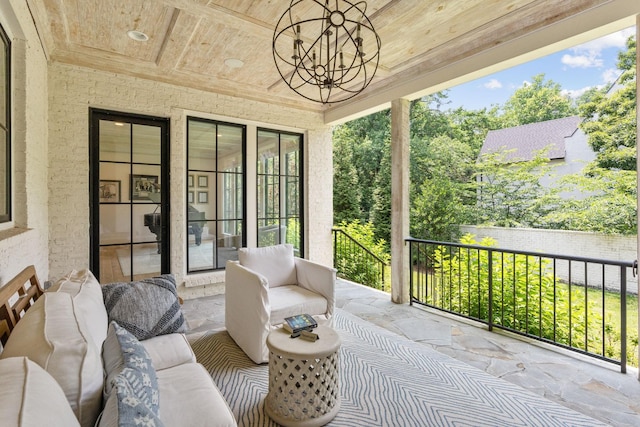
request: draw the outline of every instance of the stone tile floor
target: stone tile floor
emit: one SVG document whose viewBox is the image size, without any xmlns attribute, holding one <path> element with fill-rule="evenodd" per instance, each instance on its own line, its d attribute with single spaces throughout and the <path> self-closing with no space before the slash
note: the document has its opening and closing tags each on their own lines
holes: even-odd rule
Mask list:
<svg viewBox="0 0 640 427">
<path fill-rule="evenodd" d="M 392 303 L 389 294 L 343 280 L 338 280 L 336 291 L 336 306 L 363 319 L 481 369 L 493 375 L 519 385 L 551 400 L 615 426 L 640 426 L 640 386 L 637 369 L 629 368 L 627 374 L 622 374 L 617 366 L 571 352 L 530 341 L 501 332 L 489 332 L 484 325 L 455 318 L 426 308 Z M 183 310 L 192 332 L 224 328 L 224 295 L 218 295 L 184 301 Z"/>
</svg>

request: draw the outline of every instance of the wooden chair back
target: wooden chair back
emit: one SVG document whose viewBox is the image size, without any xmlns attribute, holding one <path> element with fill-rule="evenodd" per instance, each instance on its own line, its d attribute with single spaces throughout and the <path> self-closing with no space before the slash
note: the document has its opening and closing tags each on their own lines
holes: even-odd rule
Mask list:
<svg viewBox="0 0 640 427">
<path fill-rule="evenodd" d="M 0 289 L 0 342 L 4 345 L 18 322 L 23 317 L 26 312 L 44 292 L 38 279 L 34 266 L 32 265 L 27 267 Z"/>
</svg>

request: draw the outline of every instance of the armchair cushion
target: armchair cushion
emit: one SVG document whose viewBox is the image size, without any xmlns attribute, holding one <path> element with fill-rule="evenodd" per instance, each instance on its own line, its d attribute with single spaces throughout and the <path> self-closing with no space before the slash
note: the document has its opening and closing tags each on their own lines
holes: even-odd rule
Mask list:
<svg viewBox="0 0 640 427">
<path fill-rule="evenodd" d="M 274 288 L 269 290 L 269 300 L 271 307 L 270 325 L 274 326 L 284 323 L 284 318 L 303 313 L 307 313 L 313 316 L 320 315 L 324 315 L 328 310 L 327 301 L 322 295 L 315 293 L 297 285 L 290 285 Z"/>
<path fill-rule="evenodd" d="M 238 258 L 241 265 L 249 269 L 262 275 L 266 278 L 270 288 L 287 285 L 292 285 L 297 283 L 295 264 L 294 260 L 293 245 L 289 244 L 285 244 L 258 248 L 241 248 L 238 252 Z"/>
</svg>

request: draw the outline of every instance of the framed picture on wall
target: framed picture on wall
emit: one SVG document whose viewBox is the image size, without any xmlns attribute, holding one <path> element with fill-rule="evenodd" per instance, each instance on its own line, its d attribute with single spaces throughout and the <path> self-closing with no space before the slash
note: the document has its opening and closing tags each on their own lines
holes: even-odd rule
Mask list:
<svg viewBox="0 0 640 427">
<path fill-rule="evenodd" d="M 205 188 L 209 187 L 208 186 L 208 176 L 204 175 L 200 175 L 202 176 L 198 176 L 198 187 Z"/>
<path fill-rule="evenodd" d="M 121 180 L 100 180 L 99 187 L 99 199 L 100 203 L 116 203 L 121 202 Z"/>
<path fill-rule="evenodd" d="M 188 203 L 194 203 L 194 191 L 188 191 Z"/>
<path fill-rule="evenodd" d="M 192 175 L 188 175 L 188 187 L 194 187 L 194 176 Z"/>
<path fill-rule="evenodd" d="M 158 184 L 159 180 L 158 176 L 154 175 L 132 175 L 130 196 L 131 200 L 151 200 L 150 195 L 156 193 L 160 193 L 160 188 Z"/>
<path fill-rule="evenodd" d="M 208 203 L 208 192 L 206 191 L 199 191 L 198 194 L 198 203 L 203 203 L 201 204 Z"/>
</svg>

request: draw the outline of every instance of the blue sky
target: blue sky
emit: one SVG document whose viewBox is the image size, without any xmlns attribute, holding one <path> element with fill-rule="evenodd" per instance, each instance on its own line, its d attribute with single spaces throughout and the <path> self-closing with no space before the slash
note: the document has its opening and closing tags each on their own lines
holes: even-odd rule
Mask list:
<svg viewBox="0 0 640 427">
<path fill-rule="evenodd" d="M 616 66 L 618 52 L 626 49 L 625 40 L 635 32 L 635 27 L 626 29 L 524 64 L 454 87 L 450 88 L 448 95 L 449 104 L 443 107 L 453 109 L 461 106 L 468 110 L 476 110 L 498 104 L 502 105 L 514 92 L 518 88 L 526 84 L 537 74 L 544 73 L 546 81 L 550 79 L 561 85 L 562 89 L 572 97 L 577 97 L 591 87 L 608 85 L 616 79 L 619 73 Z"/>
</svg>

